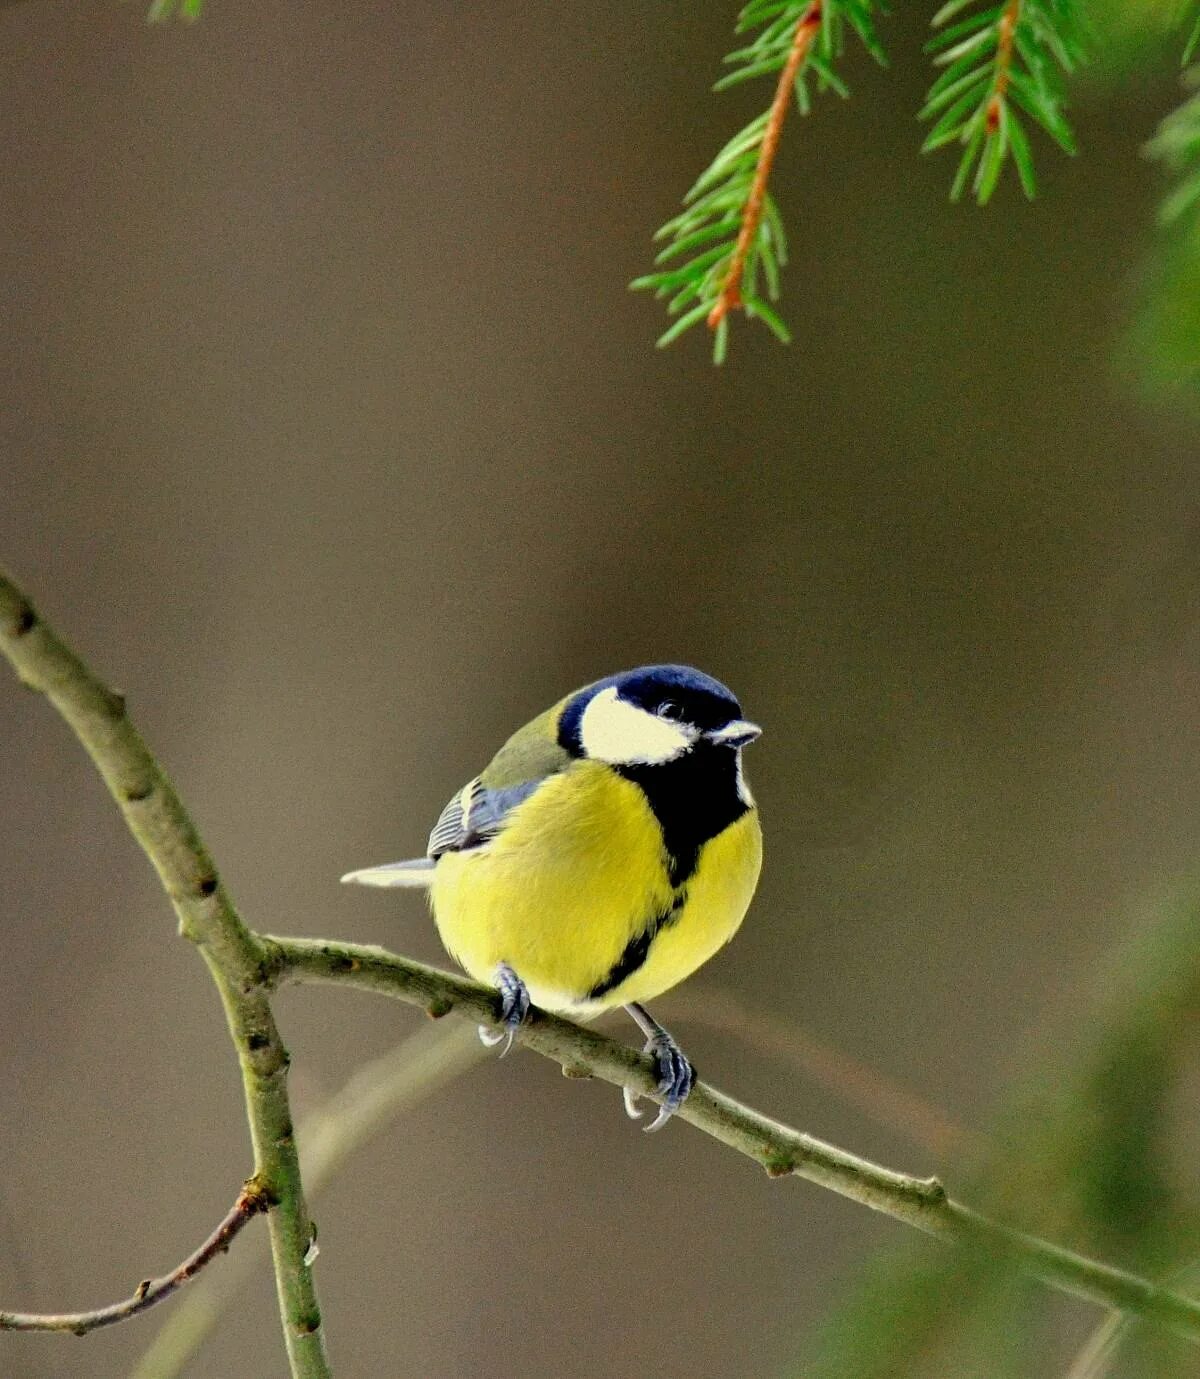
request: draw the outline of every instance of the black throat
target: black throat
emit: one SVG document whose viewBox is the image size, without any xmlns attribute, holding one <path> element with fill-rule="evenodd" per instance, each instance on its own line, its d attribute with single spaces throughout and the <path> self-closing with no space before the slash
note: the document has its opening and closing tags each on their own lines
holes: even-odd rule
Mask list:
<svg viewBox="0 0 1200 1379">
<path fill-rule="evenodd" d="M 694 872 L 702 846 L 747 812 L 749 807 L 738 792 L 738 753 L 730 748 L 702 742 L 678 759 L 664 764 L 617 766 L 619 774 L 641 787 L 659 823 L 669 859 L 669 874 L 672 887 L 681 887 Z"/>
</svg>

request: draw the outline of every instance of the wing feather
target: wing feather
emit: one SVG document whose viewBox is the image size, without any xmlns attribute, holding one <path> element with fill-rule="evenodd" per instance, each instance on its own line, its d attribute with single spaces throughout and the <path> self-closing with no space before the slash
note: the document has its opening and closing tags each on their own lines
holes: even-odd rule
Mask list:
<svg viewBox="0 0 1200 1379">
<path fill-rule="evenodd" d="M 542 714 L 508 740 L 482 774 L 455 793 L 440 814 L 430 834 L 425 858 L 357 870 L 342 878 L 345 882 L 386 887 L 430 887 L 437 858 L 448 852 L 462 852 L 483 847 L 503 830 L 512 812 L 547 779 L 570 766 L 572 757 L 557 741 L 557 726 L 562 707 L 561 703 Z"/>
<path fill-rule="evenodd" d="M 547 779 L 567 768 L 573 759 L 557 740 L 557 727 L 563 706 L 561 702 L 534 719 L 506 742 L 485 770 L 451 798 L 439 817 L 428 839 L 427 856 L 434 859 L 447 852 L 470 850 L 484 846 L 504 828 L 512 811 L 531 795 Z"/>
<path fill-rule="evenodd" d="M 464 851 L 483 846 L 502 830 L 511 811 L 533 793 L 546 777 L 500 788 L 488 788 L 478 776 L 454 796 L 442 812 L 430 835 L 426 855 L 434 860 L 446 852 Z"/>
</svg>

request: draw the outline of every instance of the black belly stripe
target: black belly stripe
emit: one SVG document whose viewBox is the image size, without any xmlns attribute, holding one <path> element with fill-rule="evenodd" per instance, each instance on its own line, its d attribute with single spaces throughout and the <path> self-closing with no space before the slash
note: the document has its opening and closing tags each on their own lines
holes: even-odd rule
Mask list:
<svg viewBox="0 0 1200 1379">
<path fill-rule="evenodd" d="M 686 901 L 686 892 L 678 889 L 669 908 L 659 912 L 637 933 L 629 940 L 620 956 L 603 979 L 588 991 L 586 999 L 598 999 L 608 994 L 640 969 L 646 962 L 652 944 L 657 935 L 677 919 Z"/>
<path fill-rule="evenodd" d="M 641 788 L 662 832 L 669 879 L 674 888 L 682 887 L 695 871 L 703 844 L 715 837 L 746 813 L 749 807 L 739 792 L 737 754 L 729 749 L 701 743 L 678 760 L 662 765 L 641 765 L 617 767 L 620 774 Z"/>
<path fill-rule="evenodd" d="M 689 843 L 685 844 L 677 843 L 677 852 L 668 853 L 668 877 L 673 888 L 679 890 L 695 872 L 701 845 Z"/>
<path fill-rule="evenodd" d="M 613 991 L 645 964 L 656 935 L 678 919 L 687 901 L 687 883 L 695 872 L 703 846 L 747 812 L 749 807 L 738 790 L 737 755 L 729 749 L 701 743 L 681 758 L 665 765 L 619 767 L 617 772 L 641 788 L 661 828 L 666 873 L 673 890 L 671 906 L 652 916 L 633 936 L 607 974 L 587 994 L 586 999 L 598 999 Z"/>
</svg>

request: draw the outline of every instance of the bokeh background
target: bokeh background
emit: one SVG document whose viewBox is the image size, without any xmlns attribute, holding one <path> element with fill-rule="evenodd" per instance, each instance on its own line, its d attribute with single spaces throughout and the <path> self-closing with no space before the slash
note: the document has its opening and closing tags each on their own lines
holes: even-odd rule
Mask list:
<svg viewBox="0 0 1200 1379">
<path fill-rule="evenodd" d="M 1041 150 L 1042 198 L 1027 206 L 1009 186 L 986 213 L 945 203 L 950 165 L 917 157 L 923 13 L 885 22 L 892 70 L 850 62 L 853 97 L 788 126 L 775 189 L 793 233 L 785 302 L 792 347 L 738 321 L 728 366 L 715 373 L 699 335 L 657 354 L 658 307 L 625 291 L 684 187 L 767 92 L 707 93 L 731 34 L 728 8 L 656 4 L 211 4 L 199 26 L 146 27 L 138 6 L 31 0 L 0 12 L 0 353 L 0 552 L 55 623 L 117 684 L 181 789 L 251 925 L 381 943 L 430 961 L 441 954 L 419 898 L 339 889 L 343 870 L 418 850 L 437 811 L 510 730 L 578 682 L 652 658 L 690 661 L 729 681 L 767 731 L 748 765 L 764 814 L 768 862 L 750 920 L 702 981 L 925 1098 L 966 1129 L 982 1131 L 1012 1078 L 1058 1054 L 1057 1030 L 1150 902 L 1191 870 L 1196 846 L 1200 485 L 1193 420 L 1140 392 L 1119 342 L 1136 304 L 1158 186 L 1138 147 L 1177 95 L 1170 62 L 1078 89 L 1081 158 Z M 612 1088 L 566 1082 L 542 1059 L 482 1063 L 364 1145 L 319 1200 L 321 1297 L 339 1376 L 723 1376 L 786 1373 L 874 1252 L 905 1229 L 803 1183 L 777 1183 L 682 1124 L 647 1140 L 627 1122 Z M 0 1305 L 50 1310 L 102 1303 L 178 1260 L 216 1222 L 251 1166 L 237 1073 L 211 985 L 82 753 L 44 703 L 0 681 Z M 683 1016 L 676 1027 L 704 1074 L 760 1108 L 895 1166 L 956 1176 L 955 1155 L 933 1152 L 755 1041 Z M 279 998 L 299 1115 L 418 1025 L 413 1010 L 345 992 L 305 988 Z M 126 1375 L 167 1312 L 86 1339 L 0 1339 L 0 1373 L 15 1379 Z M 237 1378 L 285 1373 L 270 1278 L 260 1268 L 188 1374 Z M 1082 1306 L 1058 1318 L 1068 1341 L 1096 1319 Z"/>
</svg>

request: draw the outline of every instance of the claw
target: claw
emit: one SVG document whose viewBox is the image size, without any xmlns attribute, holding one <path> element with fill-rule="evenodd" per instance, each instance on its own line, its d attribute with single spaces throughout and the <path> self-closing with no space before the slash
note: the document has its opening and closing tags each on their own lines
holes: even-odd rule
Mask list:
<svg viewBox="0 0 1200 1379">
<path fill-rule="evenodd" d="M 644 1133 L 654 1133 L 664 1126 L 675 1112 L 664 1103 L 659 1109 L 658 1113 L 654 1121 L 644 1127 Z"/>
<path fill-rule="evenodd" d="M 498 1057 L 505 1057 L 513 1045 L 516 1031 L 528 1016 L 531 1004 L 528 990 L 512 967 L 503 962 L 496 970 L 495 978 L 500 997 L 500 1019 L 504 1028 L 496 1031 L 485 1025 L 478 1026 L 479 1038 L 486 1047 L 493 1047 L 503 1042 L 504 1046 Z"/>
<path fill-rule="evenodd" d="M 645 1051 L 654 1057 L 659 1073 L 658 1091 L 663 1098 L 657 1117 L 645 1129 L 646 1133 L 653 1133 L 659 1130 L 679 1108 L 690 1093 L 694 1080 L 694 1069 L 671 1035 L 664 1029 L 652 1036 L 647 1042 Z"/>
<path fill-rule="evenodd" d="M 645 1133 L 653 1133 L 659 1130 L 681 1106 L 691 1091 L 695 1078 L 694 1068 L 669 1032 L 649 1015 L 641 1005 L 632 1003 L 626 1008 L 647 1036 L 643 1051 L 653 1057 L 658 1075 L 657 1090 L 663 1101 L 654 1120 L 644 1127 Z M 628 1087 L 623 1092 L 626 1111 L 633 1118 L 641 1118 L 642 1112 L 638 1107 L 639 1095 Z"/>
</svg>

